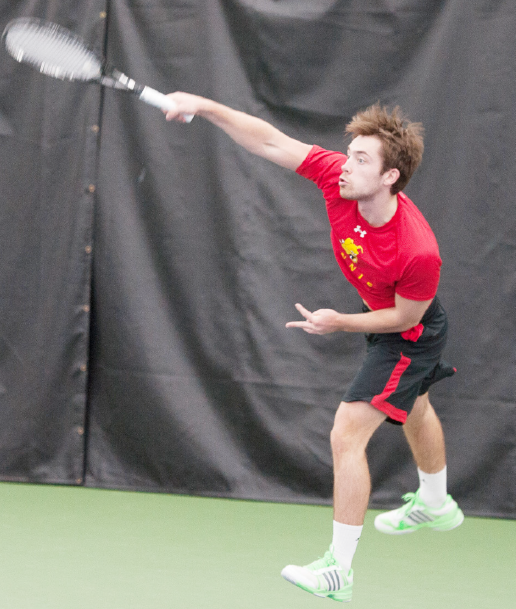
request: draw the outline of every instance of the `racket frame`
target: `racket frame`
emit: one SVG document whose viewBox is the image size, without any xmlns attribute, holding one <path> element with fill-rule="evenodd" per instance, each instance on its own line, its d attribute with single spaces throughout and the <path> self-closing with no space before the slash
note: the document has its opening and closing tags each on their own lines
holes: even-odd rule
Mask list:
<svg viewBox="0 0 516 609">
<path fill-rule="evenodd" d="M 24 63 L 38 70 L 45 75 L 65 81 L 98 84 L 106 87 L 124 91 L 136 95 L 139 99 L 148 104 L 163 110 L 177 110 L 177 105 L 172 99 L 152 88 L 138 83 L 110 64 L 79 35 L 58 24 L 37 18 L 24 17 L 10 20 L 2 33 L 2 43 L 11 57 L 20 63 Z M 59 34 L 77 48 L 81 49 L 93 59 L 98 67 L 99 75 L 92 78 L 81 78 L 55 64 L 51 70 L 42 62 L 38 62 L 32 55 L 28 60 L 21 49 L 15 50 L 8 42 L 8 35 L 13 26 L 24 26 L 36 28 Z M 193 119 L 193 115 L 183 115 L 185 122 L 189 122 Z"/>
</svg>

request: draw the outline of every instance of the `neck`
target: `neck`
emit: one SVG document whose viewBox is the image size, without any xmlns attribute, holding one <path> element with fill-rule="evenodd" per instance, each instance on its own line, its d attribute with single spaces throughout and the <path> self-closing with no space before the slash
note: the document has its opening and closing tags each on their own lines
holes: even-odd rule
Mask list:
<svg viewBox="0 0 516 609">
<path fill-rule="evenodd" d="M 397 193 L 393 195 L 389 193 L 386 197 L 377 197 L 373 199 L 359 200 L 358 203 L 358 209 L 363 218 L 373 227 L 380 227 L 390 221 L 397 211 L 398 203 Z"/>
</svg>

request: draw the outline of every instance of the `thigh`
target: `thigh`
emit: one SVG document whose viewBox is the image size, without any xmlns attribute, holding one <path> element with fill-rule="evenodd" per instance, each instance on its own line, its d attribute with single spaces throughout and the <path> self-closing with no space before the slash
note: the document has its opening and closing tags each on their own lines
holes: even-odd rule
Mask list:
<svg viewBox="0 0 516 609">
<path fill-rule="evenodd" d="M 361 429 L 375 429 L 385 418 L 385 414 L 379 411 L 369 403 L 364 401 L 347 402 L 343 401 L 339 405 L 335 417 L 335 426 L 352 430 L 353 433 Z"/>
</svg>

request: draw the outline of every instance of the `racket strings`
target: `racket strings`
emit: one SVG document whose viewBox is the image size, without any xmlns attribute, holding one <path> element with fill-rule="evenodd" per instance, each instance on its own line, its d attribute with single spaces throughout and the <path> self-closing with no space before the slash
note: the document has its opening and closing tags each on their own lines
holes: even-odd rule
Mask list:
<svg viewBox="0 0 516 609">
<path fill-rule="evenodd" d="M 17 61 L 31 64 L 41 72 L 55 78 L 86 81 L 98 79 L 101 75 L 102 65 L 98 57 L 86 46 L 82 40 L 59 27 L 48 27 L 31 24 L 20 24 L 10 28 L 5 37 L 5 45 L 8 51 Z"/>
</svg>

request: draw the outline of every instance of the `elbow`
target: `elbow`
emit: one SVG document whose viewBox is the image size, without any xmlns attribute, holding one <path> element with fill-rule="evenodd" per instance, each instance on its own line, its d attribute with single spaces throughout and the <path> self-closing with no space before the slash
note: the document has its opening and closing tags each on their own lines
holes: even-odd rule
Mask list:
<svg viewBox="0 0 516 609">
<path fill-rule="evenodd" d="M 398 311 L 397 320 L 392 324 L 396 326 L 396 329 L 391 331 L 398 332 L 405 332 L 415 327 L 421 322 L 422 316 L 418 313 L 410 312 L 406 312 L 402 314 Z"/>
<path fill-rule="evenodd" d="M 400 325 L 400 332 L 404 332 L 409 330 L 415 327 L 420 323 L 420 319 L 418 318 L 413 318 L 410 320 L 405 320 L 405 323 L 401 324 Z"/>
<path fill-rule="evenodd" d="M 420 324 L 420 318 L 411 318 L 413 319 L 404 320 L 404 322 L 399 324 L 399 332 L 403 333 L 412 329 L 416 327 Z"/>
</svg>

